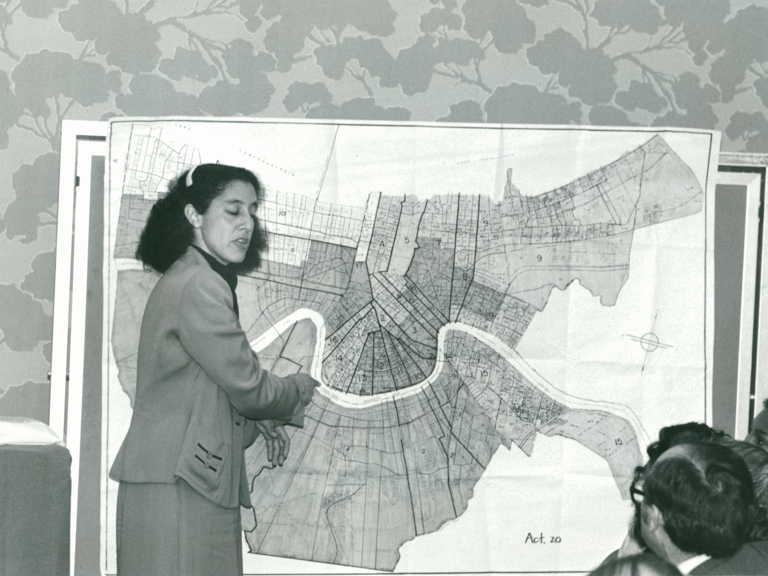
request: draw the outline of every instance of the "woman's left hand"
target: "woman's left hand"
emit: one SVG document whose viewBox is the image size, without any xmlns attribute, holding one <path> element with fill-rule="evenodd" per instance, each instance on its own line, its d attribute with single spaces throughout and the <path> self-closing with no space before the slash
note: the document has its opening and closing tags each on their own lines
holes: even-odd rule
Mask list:
<svg viewBox="0 0 768 576">
<path fill-rule="evenodd" d="M 289 453 L 290 445 L 290 440 L 282 424 L 277 424 L 271 420 L 263 420 L 259 421 L 255 421 L 256 426 L 266 441 L 267 457 L 273 468 L 277 465 L 282 466 Z"/>
</svg>

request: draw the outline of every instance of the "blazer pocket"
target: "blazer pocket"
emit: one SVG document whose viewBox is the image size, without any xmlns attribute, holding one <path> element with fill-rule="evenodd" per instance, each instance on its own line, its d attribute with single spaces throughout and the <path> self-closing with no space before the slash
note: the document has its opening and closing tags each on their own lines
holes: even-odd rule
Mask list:
<svg viewBox="0 0 768 576">
<path fill-rule="evenodd" d="M 199 427 L 193 430 L 189 430 L 185 438 L 181 456 L 177 471 L 177 475 L 183 478 L 193 486 L 211 493 L 217 490 L 224 475 L 224 470 L 228 463 L 230 448 L 230 444 L 223 441 L 209 430 Z"/>
</svg>

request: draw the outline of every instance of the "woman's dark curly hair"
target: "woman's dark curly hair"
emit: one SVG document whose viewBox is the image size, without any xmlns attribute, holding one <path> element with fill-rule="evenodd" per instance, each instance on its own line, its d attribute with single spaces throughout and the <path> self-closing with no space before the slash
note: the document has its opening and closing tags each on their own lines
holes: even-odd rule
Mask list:
<svg viewBox="0 0 768 576">
<path fill-rule="evenodd" d="M 220 164 L 201 164 L 191 169 L 193 174 L 188 178 L 190 170 L 183 172 L 172 183 L 167 194 L 153 205 L 145 227 L 141 234 L 135 257 L 153 270 L 163 273 L 189 248 L 194 238 L 194 228 L 185 215 L 185 207 L 191 204 L 199 214 L 205 214 L 213 200 L 220 195 L 229 184 L 238 181 L 250 184 L 254 187 L 259 203 L 263 196 L 263 189 L 257 177 L 251 172 L 244 168 Z M 267 250 L 267 237 L 257 218 L 254 217 L 254 230 L 243 262 L 229 265 L 233 270 L 240 274 L 249 272 L 258 268 L 261 263 L 261 254 Z"/>
</svg>

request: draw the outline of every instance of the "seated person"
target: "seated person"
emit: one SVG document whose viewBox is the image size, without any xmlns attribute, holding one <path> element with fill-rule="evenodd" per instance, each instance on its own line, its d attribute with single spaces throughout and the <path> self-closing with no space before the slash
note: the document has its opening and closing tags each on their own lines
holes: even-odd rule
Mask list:
<svg viewBox="0 0 768 576">
<path fill-rule="evenodd" d="M 763 402 L 763 409 L 755 417 L 752 422 L 750 432 L 745 439 L 745 441 L 768 451 L 768 397 Z"/>
<path fill-rule="evenodd" d="M 720 441 L 731 438 L 722 431 L 714 429 L 703 423 L 689 422 L 662 428 L 659 432 L 659 439 L 648 446 L 647 451 L 649 459 L 645 466 L 640 466 L 635 469 L 635 477 L 632 485 L 631 492 L 638 486 L 642 486 L 642 473 L 657 460 L 660 455 L 673 446 L 684 443 Z M 644 551 L 646 547 L 640 532 L 640 507 L 632 494 L 634 506 L 634 518 L 630 525 L 630 531 L 620 549 L 606 558 L 607 561 L 617 557 L 622 557 L 639 553 Z"/>
<path fill-rule="evenodd" d="M 711 442 L 677 444 L 664 452 L 643 471 L 641 481 L 632 486 L 633 499 L 640 507 L 640 536 L 651 552 L 676 566 L 682 574 L 703 575 L 755 575 L 768 573 L 768 541 L 750 543 L 746 541 L 757 514 L 756 500 L 751 476 L 743 459 L 728 447 Z"/>
<path fill-rule="evenodd" d="M 752 476 L 758 503 L 762 510 L 758 512 L 758 517 L 748 537 L 749 541 L 768 539 L 768 460 L 761 454 L 759 449 L 745 442 L 734 440 L 724 432 L 714 429 L 703 423 L 689 422 L 662 428 L 659 433 L 659 440 L 650 444 L 647 449 L 649 459 L 645 466 L 636 468 L 633 487 L 641 486 L 643 470 L 648 468 L 669 448 L 683 443 L 712 442 L 726 445 L 743 457 Z M 645 547 L 640 530 L 640 507 L 636 504 L 629 534 L 619 550 L 607 557 L 606 561 L 616 557 L 622 557 L 644 551 Z"/>
<path fill-rule="evenodd" d="M 733 450 L 745 461 L 753 480 L 757 502 L 759 508 L 758 517 L 748 538 L 749 541 L 760 540 L 768 540 L 768 452 L 744 441 L 726 439 L 719 442 Z"/>
</svg>

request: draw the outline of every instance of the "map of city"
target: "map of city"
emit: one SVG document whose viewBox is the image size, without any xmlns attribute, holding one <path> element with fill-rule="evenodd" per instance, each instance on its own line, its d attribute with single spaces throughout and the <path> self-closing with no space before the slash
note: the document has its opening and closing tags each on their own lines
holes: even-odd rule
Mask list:
<svg viewBox="0 0 768 576">
<path fill-rule="evenodd" d="M 559 391 L 518 353 L 518 345 L 536 316 L 546 308 L 553 290 L 565 291 L 575 281 L 607 307 L 614 306 L 628 278 L 634 236 L 638 230 L 701 214 L 706 200 L 701 181 L 661 135 L 648 132 L 640 146 L 616 151 L 614 160 L 546 192 L 526 196 L 516 187 L 514 170 L 507 168 L 501 190 L 467 189 L 424 193 L 368 191 L 364 200 L 345 204 L 268 186 L 258 215 L 269 233 L 270 250 L 261 269 L 239 279 L 238 292 L 241 323 L 265 367 L 282 375 L 305 370 L 323 382 L 307 409 L 303 429 L 290 428 L 291 454 L 282 468 L 269 468 L 263 443 L 258 441 L 245 454 L 254 508 L 242 511 L 245 536 L 252 553 L 352 567 L 394 571 L 404 543 L 434 532 L 465 513 L 477 485 L 500 446 L 532 456 L 538 435 L 566 438 L 604 459 L 620 496 L 626 500 L 634 468 L 642 462 L 647 435 L 632 410 L 605 402 L 581 400 Z M 137 240 L 153 202 L 167 189 L 168 181 L 195 163 L 220 160 L 202 146 L 178 145 L 165 137 L 163 125 L 114 123 L 112 152 L 124 168 L 110 175 L 112 194 L 119 195 L 119 212 L 112 214 L 112 258 L 115 271 L 111 345 L 120 390 L 132 401 L 135 390 L 135 359 L 142 310 L 158 275 L 144 270 L 134 257 Z"/>
</svg>

